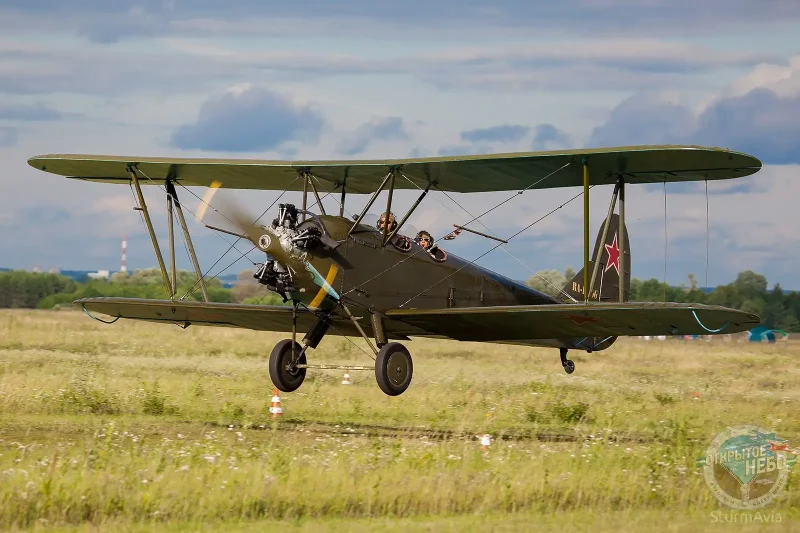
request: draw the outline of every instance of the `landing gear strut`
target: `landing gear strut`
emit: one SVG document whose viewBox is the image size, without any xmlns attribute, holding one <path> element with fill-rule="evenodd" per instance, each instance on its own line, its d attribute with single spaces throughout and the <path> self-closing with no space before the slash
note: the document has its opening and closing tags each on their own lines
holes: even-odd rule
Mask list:
<svg viewBox="0 0 800 533">
<path fill-rule="evenodd" d="M 284 392 L 292 392 L 298 389 L 303 382 L 308 368 L 346 368 L 352 370 L 368 370 L 372 367 L 353 366 L 309 365 L 306 361 L 306 352 L 308 348 L 316 348 L 330 327 L 330 315 L 319 314 L 315 323 L 308 331 L 302 340 L 302 345 L 295 341 L 296 333 L 296 307 L 293 318 L 292 339 L 281 340 L 272 351 L 269 362 L 270 377 L 275 387 Z M 408 389 L 413 375 L 413 364 L 411 356 L 406 347 L 396 342 L 388 342 L 380 320 L 373 317 L 372 326 L 376 333 L 376 342 L 381 349 L 375 348 L 371 341 L 347 307 L 342 305 L 347 314 L 375 354 L 375 364 L 374 368 L 377 384 L 384 393 L 390 396 L 400 395 Z"/>
<path fill-rule="evenodd" d="M 566 357 L 568 352 L 568 348 L 560 348 L 560 357 L 562 366 L 567 374 L 571 374 L 575 371 L 575 366 L 574 362 Z"/>
</svg>

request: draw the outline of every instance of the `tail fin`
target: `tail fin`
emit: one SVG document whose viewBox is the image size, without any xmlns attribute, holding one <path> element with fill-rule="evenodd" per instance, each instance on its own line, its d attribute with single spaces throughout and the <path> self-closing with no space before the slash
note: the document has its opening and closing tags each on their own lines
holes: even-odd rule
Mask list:
<svg viewBox="0 0 800 533">
<path fill-rule="evenodd" d="M 589 296 L 589 301 L 619 301 L 620 265 L 621 251 L 619 247 L 619 218 L 618 214 L 612 214 L 609 223 L 605 242 L 601 242 L 603 231 L 603 226 L 599 230 L 592 257 L 589 263 L 589 278 L 590 284 L 595 262 L 600 261 L 596 277 Z M 582 268 L 567 284 L 563 291 L 576 300 L 581 301 L 585 299 L 583 291 L 584 281 L 584 271 Z M 623 301 L 627 301 L 629 296 L 631 265 L 631 256 L 627 228 L 624 228 L 624 279 L 625 279 Z"/>
</svg>

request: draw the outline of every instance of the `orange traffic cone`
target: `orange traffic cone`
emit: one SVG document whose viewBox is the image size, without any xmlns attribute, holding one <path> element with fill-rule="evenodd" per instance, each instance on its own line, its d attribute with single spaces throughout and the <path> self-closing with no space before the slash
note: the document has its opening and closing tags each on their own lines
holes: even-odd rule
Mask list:
<svg viewBox="0 0 800 533">
<path fill-rule="evenodd" d="M 343 379 L 344 380 L 340 383 L 343 385 L 347 385 L 351 384 L 350 380 L 350 376 L 348 372 L 345 372 Z"/>
<path fill-rule="evenodd" d="M 271 401 L 270 412 L 272 415 L 273 419 L 283 415 L 283 411 L 280 405 L 280 398 L 279 393 L 277 388 L 275 388 L 273 394 L 272 400 Z"/>
</svg>

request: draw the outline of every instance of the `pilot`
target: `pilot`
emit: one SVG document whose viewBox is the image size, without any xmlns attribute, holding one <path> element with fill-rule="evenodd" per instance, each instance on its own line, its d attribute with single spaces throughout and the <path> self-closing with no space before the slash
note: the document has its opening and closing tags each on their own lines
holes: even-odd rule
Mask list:
<svg viewBox="0 0 800 533">
<path fill-rule="evenodd" d="M 435 254 L 438 249 L 438 246 L 429 232 L 423 230 L 418 232 L 414 240 L 418 244 L 430 254 L 432 255 Z"/>
<path fill-rule="evenodd" d="M 391 233 L 397 226 L 397 221 L 395 215 L 390 212 L 388 217 L 389 221 L 387 233 Z M 379 230 L 383 232 L 386 225 L 386 213 L 382 213 L 376 225 Z"/>
</svg>

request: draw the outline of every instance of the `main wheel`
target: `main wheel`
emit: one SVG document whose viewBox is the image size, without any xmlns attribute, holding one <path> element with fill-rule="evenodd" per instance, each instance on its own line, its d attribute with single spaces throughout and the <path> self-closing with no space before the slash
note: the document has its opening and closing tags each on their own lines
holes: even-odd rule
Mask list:
<svg viewBox="0 0 800 533">
<path fill-rule="evenodd" d="M 291 371 L 287 369 L 293 358 L 293 354 L 291 349 L 292 343 L 292 339 L 286 339 L 279 342 L 274 348 L 271 353 L 269 363 L 269 370 L 271 379 L 273 383 L 280 391 L 287 392 L 293 392 L 303 383 L 306 373 L 306 368 L 296 368 Z M 300 358 L 298 364 L 306 364 L 305 352 Z M 299 353 L 302 348 L 299 344 L 294 342 L 296 353 Z"/>
<path fill-rule="evenodd" d="M 384 393 L 391 396 L 396 396 L 402 394 L 409 386 L 412 378 L 413 370 L 413 366 L 412 359 L 409 352 L 401 343 L 391 342 L 383 346 L 380 350 L 375 362 L 375 367 L 376 379 L 379 386 Z"/>
</svg>

